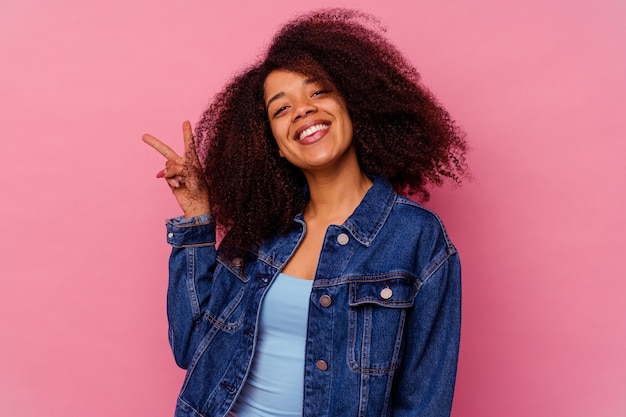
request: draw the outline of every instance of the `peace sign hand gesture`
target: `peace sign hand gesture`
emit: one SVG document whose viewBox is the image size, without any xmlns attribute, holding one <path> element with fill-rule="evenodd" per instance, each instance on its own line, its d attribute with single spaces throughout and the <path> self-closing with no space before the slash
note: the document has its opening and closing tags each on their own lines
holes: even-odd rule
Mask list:
<svg viewBox="0 0 626 417">
<path fill-rule="evenodd" d="M 165 178 L 179 205 L 187 218 L 210 212 L 207 183 L 203 175 L 200 162 L 196 153 L 192 129 L 189 121 L 185 121 L 182 126 L 184 141 L 185 153 L 184 158 L 180 156 L 168 146 L 152 135 L 144 134 L 141 139 L 156 150 L 166 158 L 165 169 L 156 174 L 157 178 Z"/>
</svg>

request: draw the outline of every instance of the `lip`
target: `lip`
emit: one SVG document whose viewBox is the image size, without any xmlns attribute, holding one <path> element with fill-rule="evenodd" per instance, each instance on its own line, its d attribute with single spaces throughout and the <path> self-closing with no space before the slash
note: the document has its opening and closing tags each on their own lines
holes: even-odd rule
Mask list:
<svg viewBox="0 0 626 417">
<path fill-rule="evenodd" d="M 316 120 L 307 123 L 303 125 L 296 130 L 293 139 L 299 142 L 299 138 L 302 132 L 303 132 L 307 129 L 313 126 L 321 124 L 325 125 L 329 127 L 332 123 L 330 121 L 324 120 Z"/>
</svg>

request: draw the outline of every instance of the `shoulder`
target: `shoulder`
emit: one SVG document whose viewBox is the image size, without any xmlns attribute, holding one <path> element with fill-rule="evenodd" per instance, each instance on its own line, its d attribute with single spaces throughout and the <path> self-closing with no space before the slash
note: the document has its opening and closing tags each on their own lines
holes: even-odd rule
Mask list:
<svg viewBox="0 0 626 417">
<path fill-rule="evenodd" d="M 444 250 L 450 254 L 457 252 L 453 244 L 440 217 L 433 211 L 425 207 L 419 203 L 401 195 L 396 195 L 394 203 L 387 222 L 387 232 L 398 235 L 403 239 L 414 242 L 417 238 L 421 246 L 425 245 L 438 247 Z"/>
<path fill-rule="evenodd" d="M 404 221 L 413 222 L 421 226 L 436 229 L 447 235 L 444 224 L 440 217 L 433 211 L 425 207 L 421 204 L 402 195 L 397 195 L 392 213 L 394 215 L 400 220 Z"/>
</svg>

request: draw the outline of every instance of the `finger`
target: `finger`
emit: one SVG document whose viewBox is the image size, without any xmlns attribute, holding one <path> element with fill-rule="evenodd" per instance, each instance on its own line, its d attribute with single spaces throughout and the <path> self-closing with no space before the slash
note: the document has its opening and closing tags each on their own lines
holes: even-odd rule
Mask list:
<svg viewBox="0 0 626 417">
<path fill-rule="evenodd" d="M 185 154 L 192 156 L 194 160 L 197 159 L 195 145 L 194 141 L 193 132 L 190 122 L 188 120 L 183 123 L 182 127 L 184 140 Z"/>
<path fill-rule="evenodd" d="M 166 180 L 168 184 L 171 188 L 179 188 L 180 186 L 180 182 L 175 178 L 168 178 Z"/>
<path fill-rule="evenodd" d="M 175 176 L 177 177 L 170 178 L 166 178 L 166 181 L 170 187 L 175 188 L 179 188 L 183 185 L 185 184 L 185 178 L 181 176 Z"/>
<path fill-rule="evenodd" d="M 167 162 L 165 168 L 161 170 L 156 174 L 156 178 L 164 178 L 166 179 L 175 177 L 184 178 L 183 176 L 185 169 L 184 165 L 178 165 Z"/>
<path fill-rule="evenodd" d="M 178 162 L 171 161 L 167 161 L 165 169 L 160 172 L 161 176 L 159 177 L 172 178 L 178 176 L 184 176 L 186 173 L 186 169 L 185 165 Z"/>
<path fill-rule="evenodd" d="M 149 134 L 145 134 L 141 137 L 143 141 L 156 150 L 168 160 L 175 161 L 181 158 L 177 153 L 168 146 L 153 136 Z"/>
</svg>

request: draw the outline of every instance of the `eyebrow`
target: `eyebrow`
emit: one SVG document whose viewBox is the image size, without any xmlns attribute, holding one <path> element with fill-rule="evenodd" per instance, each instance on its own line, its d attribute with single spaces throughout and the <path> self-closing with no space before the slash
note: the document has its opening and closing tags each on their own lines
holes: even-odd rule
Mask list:
<svg viewBox="0 0 626 417">
<path fill-rule="evenodd" d="M 266 104 L 266 108 L 269 109 L 270 104 L 275 101 L 285 96 L 285 92 L 279 92 L 268 100 Z M 308 78 L 304 80 L 303 85 L 307 85 L 315 83 L 319 81 L 319 79 L 317 78 Z"/>
<path fill-rule="evenodd" d="M 285 95 L 285 93 L 283 92 L 281 92 L 275 95 L 271 98 L 270 98 L 266 104 L 266 108 L 270 109 L 269 108 L 271 103 L 279 99 Z"/>
</svg>

